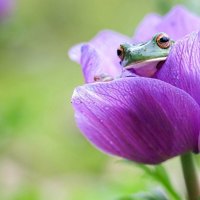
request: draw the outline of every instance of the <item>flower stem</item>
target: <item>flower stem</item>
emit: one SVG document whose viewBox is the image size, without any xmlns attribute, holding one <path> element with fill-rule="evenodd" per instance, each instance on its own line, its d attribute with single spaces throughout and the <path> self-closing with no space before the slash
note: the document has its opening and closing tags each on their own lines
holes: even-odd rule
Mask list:
<svg viewBox="0 0 200 200">
<path fill-rule="evenodd" d="M 199 200 L 200 194 L 200 189 L 198 180 L 198 176 L 196 172 L 194 161 L 192 155 L 192 153 L 187 153 L 181 156 L 181 161 L 182 169 L 184 177 L 186 188 L 187 188 L 188 200 Z"/>
</svg>

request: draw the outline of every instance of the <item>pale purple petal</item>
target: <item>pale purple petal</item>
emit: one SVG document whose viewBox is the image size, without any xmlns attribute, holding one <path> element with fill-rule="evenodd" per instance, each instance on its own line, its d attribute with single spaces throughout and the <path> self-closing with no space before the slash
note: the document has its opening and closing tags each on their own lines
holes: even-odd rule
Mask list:
<svg viewBox="0 0 200 200">
<path fill-rule="evenodd" d="M 136 161 L 149 164 L 156 164 L 182 153 L 189 151 L 198 151 L 198 137 L 200 129 L 200 106 L 194 101 L 192 97 L 182 90 L 156 79 L 135 77 L 133 78 L 124 78 L 106 83 L 97 83 L 89 84 L 76 88 L 72 98 L 72 102 L 75 110 L 75 114 L 78 126 L 87 138 L 96 146 L 100 149 L 108 153 Z"/>
<path fill-rule="evenodd" d="M 200 18 L 194 14 L 185 9 L 184 7 L 180 6 L 176 6 L 168 13 L 165 16 L 161 17 L 152 16 L 152 15 L 145 17 L 143 22 L 141 23 L 137 29 L 134 37 L 134 41 L 144 41 L 149 39 L 155 34 L 159 32 L 166 32 L 172 39 L 176 40 L 188 34 L 193 31 L 200 29 Z"/>
<path fill-rule="evenodd" d="M 126 42 L 130 42 L 130 38 L 126 36 L 116 32 L 108 30 L 100 32 L 95 38 L 93 38 L 90 42 L 90 43 L 102 56 L 107 57 L 111 60 L 114 65 L 121 68 L 121 67 L 119 64 L 120 59 L 118 57 L 116 52 L 120 45 L 121 44 Z"/>
<path fill-rule="evenodd" d="M 80 64 L 81 53 L 81 49 L 84 44 L 85 43 L 82 43 L 78 44 L 74 46 L 69 50 L 68 54 L 71 60 L 72 60 Z"/>
<path fill-rule="evenodd" d="M 160 79 L 171 84 L 184 90 L 190 94 L 197 102 L 200 106 L 200 32 L 193 32 L 193 33 L 176 42 L 169 55 L 167 60 L 160 70 L 157 75 L 158 79 Z"/>
<path fill-rule="evenodd" d="M 5 17 L 9 15 L 12 10 L 14 6 L 14 0 L 0 0 L 0 21 L 4 19 Z"/>
<path fill-rule="evenodd" d="M 77 45 L 69 51 L 69 55 L 71 59 L 81 64 L 83 73 L 85 78 L 86 83 L 87 82 L 93 82 L 94 80 L 94 76 L 96 75 L 100 75 L 101 73 L 110 75 L 111 76 L 115 77 L 121 74 L 122 69 L 119 63 L 119 59 L 117 55 L 116 51 L 120 44 L 126 42 L 130 42 L 130 38 L 127 37 L 121 34 L 111 31 L 106 30 L 108 31 L 103 31 L 101 32 L 93 39 L 90 42 L 83 45 Z"/>
<path fill-rule="evenodd" d="M 145 16 L 143 20 L 142 20 L 138 26 L 138 27 L 135 32 L 135 34 L 133 40 L 135 43 L 143 41 L 141 42 L 143 42 L 149 39 L 151 39 L 154 34 L 157 33 L 157 27 L 162 21 L 162 17 L 160 15 L 152 13 Z"/>
<path fill-rule="evenodd" d="M 86 83 L 94 82 L 94 77 L 102 74 L 106 74 L 115 77 L 120 74 L 120 72 L 123 70 L 120 68 L 115 67 L 109 58 L 104 56 L 99 53 L 90 45 L 83 45 L 81 51 L 81 58 L 80 63 L 82 66 L 82 70 L 85 80 Z"/>
</svg>

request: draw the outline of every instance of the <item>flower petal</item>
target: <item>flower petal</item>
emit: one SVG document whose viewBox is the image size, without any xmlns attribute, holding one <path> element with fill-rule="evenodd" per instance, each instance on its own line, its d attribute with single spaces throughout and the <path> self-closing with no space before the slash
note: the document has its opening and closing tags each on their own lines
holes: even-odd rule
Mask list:
<svg viewBox="0 0 200 200">
<path fill-rule="evenodd" d="M 157 16 L 152 15 L 145 17 L 143 21 L 139 26 L 136 31 L 134 38 L 135 41 L 144 41 L 149 39 L 155 34 L 159 32 L 166 32 L 172 39 L 176 40 L 200 28 L 200 18 L 192 13 L 191 13 L 183 7 L 181 6 L 175 6 L 169 13 L 163 17 L 162 18 Z M 151 24 L 151 26 L 148 25 Z"/>
<path fill-rule="evenodd" d="M 198 151 L 198 138 L 200 127 L 200 106 L 194 101 L 192 97 L 185 92 L 171 85 L 155 79 L 135 77 L 133 78 L 124 78 L 105 83 L 97 83 L 89 84 L 76 88 L 72 97 L 72 101 L 75 111 L 75 116 L 79 127 L 86 137 L 96 146 L 105 152 L 139 162 L 150 164 L 156 164 L 175 156 L 191 150 Z"/>
<path fill-rule="evenodd" d="M 81 53 L 81 49 L 84 44 L 85 43 L 82 43 L 78 44 L 74 46 L 69 50 L 68 54 L 71 60 L 72 60 L 80 64 Z"/>
<path fill-rule="evenodd" d="M 77 45 L 70 50 L 69 53 L 70 58 L 75 61 L 81 64 L 83 72 L 85 79 L 86 82 L 93 82 L 94 80 L 94 76 L 96 75 L 100 75 L 101 73 L 106 74 L 107 74 L 114 77 L 120 75 L 122 69 L 120 64 L 119 63 L 119 59 L 117 55 L 116 51 L 120 44 L 126 42 L 130 42 L 130 38 L 115 32 L 106 30 L 108 31 L 103 31 L 101 32 L 93 39 L 88 43 L 84 45 Z"/>
<path fill-rule="evenodd" d="M 14 0 L 0 0 L 0 21 L 5 19 L 12 11 L 14 7 Z"/>
<path fill-rule="evenodd" d="M 106 31 L 101 31 L 95 38 L 90 41 L 90 43 L 98 52 L 100 54 L 105 57 L 108 57 L 113 63 L 115 65 L 121 69 L 121 65 L 120 67 L 119 62 L 120 61 L 117 55 L 117 49 L 119 48 L 120 44 L 127 42 L 130 42 L 130 38 L 126 36 L 116 32 L 108 30 L 104 30 Z"/>
<path fill-rule="evenodd" d="M 193 32 L 191 34 L 176 42 L 171 51 L 166 62 L 164 64 L 161 69 L 157 74 L 157 78 L 169 83 L 184 90 L 190 94 L 197 102 L 200 106 L 200 32 Z"/>
<path fill-rule="evenodd" d="M 157 26 L 162 22 L 162 17 L 160 15 L 153 13 L 151 14 L 146 15 L 142 21 L 137 28 L 135 32 L 133 39 L 135 43 L 144 41 L 143 42 L 150 39 L 154 34 L 158 32 L 157 30 Z M 148 25 L 151 24 L 151 26 Z"/>
<path fill-rule="evenodd" d="M 82 67 L 83 74 L 85 79 L 85 82 L 88 83 L 94 82 L 94 77 L 99 75 L 104 74 L 114 77 L 118 76 L 122 70 L 120 66 L 118 67 L 112 63 L 110 58 L 105 56 L 101 54 L 97 51 L 90 45 L 83 45 L 81 51 L 81 58 L 80 63 Z"/>
</svg>

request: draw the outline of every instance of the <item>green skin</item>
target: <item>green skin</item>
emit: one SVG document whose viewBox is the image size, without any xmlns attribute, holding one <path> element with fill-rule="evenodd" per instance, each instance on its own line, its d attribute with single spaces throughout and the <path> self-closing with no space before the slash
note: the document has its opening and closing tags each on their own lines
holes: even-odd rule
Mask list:
<svg viewBox="0 0 200 200">
<path fill-rule="evenodd" d="M 157 33 L 150 41 L 143 43 L 137 44 L 135 45 L 126 43 L 119 46 L 124 49 L 124 57 L 122 61 L 121 60 L 121 65 L 126 69 L 138 69 L 143 68 L 143 69 L 151 64 L 153 64 L 156 66 L 161 61 L 167 60 L 166 59 L 170 51 L 171 47 L 174 43 L 174 41 L 169 39 L 170 45 L 168 48 L 163 48 L 159 47 L 156 41 L 157 36 L 162 33 Z"/>
</svg>

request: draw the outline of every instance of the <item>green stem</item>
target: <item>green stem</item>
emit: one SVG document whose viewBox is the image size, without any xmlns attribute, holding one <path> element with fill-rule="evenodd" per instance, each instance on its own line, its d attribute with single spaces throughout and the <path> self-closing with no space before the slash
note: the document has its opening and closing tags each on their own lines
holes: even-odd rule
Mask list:
<svg viewBox="0 0 200 200">
<path fill-rule="evenodd" d="M 188 153 L 181 156 L 181 161 L 182 169 L 184 177 L 185 183 L 187 190 L 188 196 L 188 200 L 199 200 L 200 194 L 200 189 L 198 179 L 198 175 L 197 175 L 193 159 L 192 154 L 193 153 Z"/>
</svg>

